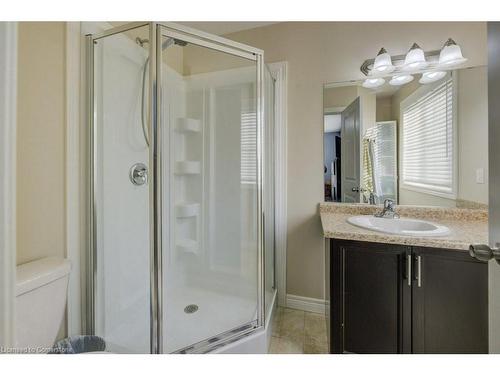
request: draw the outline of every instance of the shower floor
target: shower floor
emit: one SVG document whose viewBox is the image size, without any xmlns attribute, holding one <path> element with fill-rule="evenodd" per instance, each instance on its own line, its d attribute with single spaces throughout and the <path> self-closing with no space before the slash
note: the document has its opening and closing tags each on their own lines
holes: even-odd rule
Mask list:
<svg viewBox="0 0 500 375">
<path fill-rule="evenodd" d="M 257 318 L 257 298 L 243 298 L 239 296 L 215 292 L 211 290 L 190 288 L 183 287 L 167 293 L 164 300 L 164 352 L 173 352 L 187 347 L 253 321 Z M 190 305 L 197 305 L 197 312 L 187 313 L 183 310 Z"/>
</svg>

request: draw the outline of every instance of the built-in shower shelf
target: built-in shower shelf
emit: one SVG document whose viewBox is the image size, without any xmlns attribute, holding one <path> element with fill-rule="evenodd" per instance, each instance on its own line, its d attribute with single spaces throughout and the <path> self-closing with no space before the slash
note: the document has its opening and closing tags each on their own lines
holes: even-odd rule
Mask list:
<svg viewBox="0 0 500 375">
<path fill-rule="evenodd" d="M 201 130 L 201 122 L 199 119 L 187 118 L 178 118 L 177 122 L 177 126 L 176 130 L 179 132 L 187 132 L 185 133 L 194 132 L 200 132 Z"/>
<path fill-rule="evenodd" d="M 176 217 L 179 218 L 186 218 L 191 217 L 198 216 L 200 212 L 200 204 L 198 203 L 184 203 L 176 206 Z"/>
<path fill-rule="evenodd" d="M 177 248 L 178 248 L 186 252 L 193 253 L 197 253 L 198 249 L 199 249 L 199 245 L 198 241 L 190 239 L 179 239 L 176 244 Z"/>
<path fill-rule="evenodd" d="M 198 161 L 177 161 L 175 167 L 175 173 L 179 175 L 188 174 L 199 174 L 201 170 L 201 163 Z"/>
</svg>

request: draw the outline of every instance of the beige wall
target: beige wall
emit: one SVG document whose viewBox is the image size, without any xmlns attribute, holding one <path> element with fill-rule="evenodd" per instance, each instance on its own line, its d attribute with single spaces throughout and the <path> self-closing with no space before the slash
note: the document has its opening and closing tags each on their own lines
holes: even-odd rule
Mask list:
<svg viewBox="0 0 500 375">
<path fill-rule="evenodd" d="M 458 71 L 458 136 L 459 140 L 458 151 L 459 175 L 458 174 L 459 198 L 464 200 L 487 204 L 488 199 L 488 90 L 487 67 L 478 67 L 471 69 L 466 69 Z M 476 184 L 476 171 L 479 167 L 484 169 L 484 184 Z"/>
<path fill-rule="evenodd" d="M 391 101 L 392 117 L 398 122 L 398 126 L 401 122 L 400 111 L 401 102 L 421 86 L 416 78 L 413 81 L 407 84 L 402 86 L 391 98 L 393 99 Z"/>
<path fill-rule="evenodd" d="M 376 121 L 378 122 L 395 120 L 396 118 L 393 117 L 392 110 L 392 97 L 384 97 L 380 98 L 376 98 Z"/>
<path fill-rule="evenodd" d="M 358 87 L 358 95 L 360 99 L 361 103 L 361 121 L 360 138 L 362 138 L 367 129 L 368 129 L 376 125 L 376 96 L 373 90 L 361 87 Z M 360 139 L 360 145 L 362 143 Z"/>
<path fill-rule="evenodd" d="M 318 211 L 318 202 L 323 201 L 323 170 L 322 165 L 323 87 L 324 83 L 363 79 L 359 67 L 365 59 L 374 57 L 382 45 L 393 55 L 405 54 L 415 40 L 426 50 L 440 49 L 448 37 L 453 37 L 461 46 L 471 65 L 484 65 L 486 61 L 486 23 L 480 23 L 317 23 L 282 23 L 226 35 L 230 38 L 263 49 L 266 62 L 288 61 L 288 239 L 287 262 L 287 293 L 316 298 L 323 298 L 324 241 Z"/>
<path fill-rule="evenodd" d="M 18 95 L 17 160 L 17 264 L 22 263 L 46 256 L 55 255 L 63 256 L 65 252 L 65 89 L 65 24 L 52 22 L 19 23 L 18 58 Z"/>
<path fill-rule="evenodd" d="M 358 96 L 358 88 L 355 84 L 350 86 L 332 87 L 324 89 L 323 100 L 323 106 L 324 110 L 331 108 L 346 107 L 354 101 Z"/>
</svg>

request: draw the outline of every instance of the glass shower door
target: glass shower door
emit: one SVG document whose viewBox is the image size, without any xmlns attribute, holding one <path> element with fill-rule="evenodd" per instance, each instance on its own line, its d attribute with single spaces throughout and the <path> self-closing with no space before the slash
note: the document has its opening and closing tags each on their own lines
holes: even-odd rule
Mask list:
<svg viewBox="0 0 500 375">
<path fill-rule="evenodd" d="M 142 88 L 150 85 L 144 72 L 148 64 L 148 45 L 137 43 L 134 37 L 147 38 L 149 33 L 149 25 L 89 40 L 89 64 L 92 68 L 92 100 L 93 160 L 92 174 L 93 208 L 93 274 L 90 278 L 92 298 L 88 300 L 92 307 L 90 326 L 93 332 L 106 340 L 107 350 L 120 353 L 150 353 L 150 281 L 149 190 L 146 172 L 149 166 L 149 156 L 147 140 L 147 119 L 142 110 L 147 113 L 147 97 L 142 95 Z"/>
<path fill-rule="evenodd" d="M 256 56 L 164 28 L 162 32 L 161 47 L 161 79 L 160 122 L 162 147 L 163 241 L 162 259 L 163 267 L 163 352 L 194 352 L 216 347 L 223 339 L 253 328 L 258 325 L 260 289 L 258 227 L 259 190 L 257 149 L 259 105 L 257 88 L 258 76 L 258 65 Z"/>
</svg>

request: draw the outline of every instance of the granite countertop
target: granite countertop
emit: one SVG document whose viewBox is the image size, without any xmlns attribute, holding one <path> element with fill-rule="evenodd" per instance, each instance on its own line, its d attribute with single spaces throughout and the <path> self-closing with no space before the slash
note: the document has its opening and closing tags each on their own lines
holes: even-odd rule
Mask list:
<svg viewBox="0 0 500 375">
<path fill-rule="evenodd" d="M 468 250 L 470 244 L 488 243 L 488 210 L 478 209 L 448 208 L 415 206 L 397 206 L 396 211 L 401 217 L 405 217 L 426 220 L 446 226 L 451 230 L 447 236 L 433 237 L 420 237 L 396 235 L 368 230 L 349 224 L 347 218 L 358 215 L 370 215 L 380 211 L 383 207 L 364 204 L 330 203 L 319 203 L 319 210 L 323 229 L 324 237 L 338 239 L 397 244 L 403 245 Z"/>
</svg>

